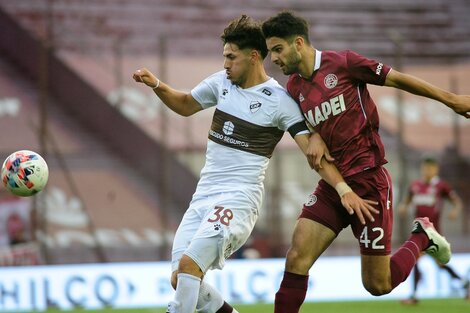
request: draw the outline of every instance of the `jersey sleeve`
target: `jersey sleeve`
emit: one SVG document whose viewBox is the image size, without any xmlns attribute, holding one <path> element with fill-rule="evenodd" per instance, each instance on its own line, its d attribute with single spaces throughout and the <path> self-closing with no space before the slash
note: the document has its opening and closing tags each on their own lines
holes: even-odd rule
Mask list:
<svg viewBox="0 0 470 313">
<path fill-rule="evenodd" d="M 443 181 L 441 181 L 440 192 L 442 197 L 447 199 L 450 198 L 451 193 L 453 193 L 454 192 L 452 188 L 447 182 Z"/>
<path fill-rule="evenodd" d="M 193 97 L 204 109 L 209 107 L 216 106 L 219 95 L 219 91 L 221 88 L 223 82 L 224 72 L 222 71 L 214 74 L 208 77 L 202 81 L 195 87 L 191 90 L 191 94 Z"/>
<path fill-rule="evenodd" d="M 387 65 L 371 59 L 369 59 L 355 52 L 351 51 L 347 51 L 346 56 L 347 68 L 352 78 L 360 82 L 377 85 L 384 85 L 386 78 L 388 74 L 391 69 L 391 67 Z"/>
<path fill-rule="evenodd" d="M 278 128 L 285 131 L 289 131 L 292 137 L 302 134 L 307 134 L 310 132 L 306 125 L 304 117 L 298 105 L 287 93 L 283 91 L 280 95 L 280 101 L 278 115 Z"/>
</svg>

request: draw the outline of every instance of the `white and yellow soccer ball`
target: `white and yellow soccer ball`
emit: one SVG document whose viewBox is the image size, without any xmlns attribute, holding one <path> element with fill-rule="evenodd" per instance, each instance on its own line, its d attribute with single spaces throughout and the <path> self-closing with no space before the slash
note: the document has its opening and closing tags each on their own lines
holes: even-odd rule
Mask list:
<svg viewBox="0 0 470 313">
<path fill-rule="evenodd" d="M 48 180 L 49 172 L 47 164 L 43 158 L 38 153 L 28 150 L 21 150 L 13 153 L 7 157 L 3 163 L 1 170 L 1 181 L 6 189 L 13 194 L 17 196 L 26 197 L 31 196 L 43 190 Z"/>
</svg>

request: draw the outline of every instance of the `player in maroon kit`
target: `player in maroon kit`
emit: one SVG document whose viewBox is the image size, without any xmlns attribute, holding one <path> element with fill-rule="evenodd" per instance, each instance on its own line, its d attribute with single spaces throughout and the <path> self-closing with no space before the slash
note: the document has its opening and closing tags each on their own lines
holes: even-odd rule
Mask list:
<svg viewBox="0 0 470 313">
<path fill-rule="evenodd" d="M 405 200 L 399 207 L 398 211 L 401 216 L 405 216 L 410 205 L 413 205 L 415 209 L 415 218 L 428 217 L 433 224 L 436 230 L 440 231 L 440 217 L 446 199 L 450 201 L 453 207 L 448 215 L 449 219 L 456 220 L 462 208 L 462 202 L 460 198 L 448 183 L 439 177 L 439 165 L 436 159 L 432 157 L 424 157 L 421 163 L 421 178 L 414 181 L 409 188 L 409 192 Z M 418 301 L 416 296 L 418 284 L 422 276 L 417 263 L 414 268 L 414 273 L 413 292 L 411 297 L 402 301 L 403 304 L 416 304 Z M 460 277 L 452 268 L 444 264 L 438 264 L 442 269 L 447 271 L 452 278 L 460 280 L 464 289 L 466 289 L 466 298 L 468 298 L 469 281 Z"/>
<path fill-rule="evenodd" d="M 434 228 L 427 218 L 415 219 L 412 233 L 409 239 L 390 257 L 393 218 L 392 207 L 392 184 L 388 173 L 383 166 L 386 162 L 384 155 L 384 148 L 378 132 L 379 120 L 377 109 L 367 90 L 367 84 L 390 86 L 440 101 L 465 117 L 470 117 L 470 96 L 460 96 L 442 90 L 420 79 L 392 70 L 389 66 L 366 58 L 352 51 L 318 51 L 310 44 L 307 21 L 288 12 L 283 12 L 263 22 L 262 28 L 272 60 L 287 75 L 291 75 L 287 85 L 288 91 L 301 108 L 313 130 L 321 135 L 346 182 L 361 198 L 377 201 L 380 212 L 373 221 L 359 222 L 356 216 L 348 215 L 342 207 L 338 193 L 324 181 L 320 181 L 310 202 L 305 204 L 295 227 L 291 246 L 287 254 L 284 277 L 275 298 L 275 312 L 280 313 L 298 312 L 305 298 L 308 282 L 308 270 L 333 241 L 342 229 L 350 225 L 360 247 L 363 286 L 373 295 L 387 294 L 407 278 L 421 252 L 425 251 L 443 264 L 448 262 L 451 256 L 450 245 Z"/>
</svg>

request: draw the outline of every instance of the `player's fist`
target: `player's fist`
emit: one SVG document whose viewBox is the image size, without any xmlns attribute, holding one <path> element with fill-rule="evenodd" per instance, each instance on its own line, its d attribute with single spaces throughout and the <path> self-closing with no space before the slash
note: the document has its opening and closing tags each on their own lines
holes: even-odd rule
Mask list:
<svg viewBox="0 0 470 313">
<path fill-rule="evenodd" d="M 468 95 L 456 95 L 454 100 L 452 103 L 451 108 L 457 113 L 467 118 L 470 118 L 470 96 Z"/>
<path fill-rule="evenodd" d="M 133 73 L 133 78 L 136 82 L 141 83 L 143 83 L 148 86 L 152 88 L 156 87 L 158 83 L 158 79 L 147 69 L 146 68 L 142 68 L 137 70 Z"/>
</svg>

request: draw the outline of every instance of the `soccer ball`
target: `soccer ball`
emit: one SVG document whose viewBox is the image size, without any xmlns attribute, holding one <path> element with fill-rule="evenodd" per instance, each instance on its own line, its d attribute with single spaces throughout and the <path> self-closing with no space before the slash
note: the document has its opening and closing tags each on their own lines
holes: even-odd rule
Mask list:
<svg viewBox="0 0 470 313">
<path fill-rule="evenodd" d="M 48 180 L 48 175 L 49 173 L 47 164 L 43 158 L 38 153 L 27 150 L 20 150 L 7 157 L 2 166 L 1 171 L 1 180 L 6 189 L 14 195 L 24 197 L 31 196 L 41 191 L 45 186 Z"/>
</svg>

